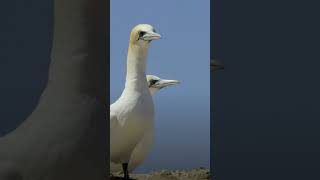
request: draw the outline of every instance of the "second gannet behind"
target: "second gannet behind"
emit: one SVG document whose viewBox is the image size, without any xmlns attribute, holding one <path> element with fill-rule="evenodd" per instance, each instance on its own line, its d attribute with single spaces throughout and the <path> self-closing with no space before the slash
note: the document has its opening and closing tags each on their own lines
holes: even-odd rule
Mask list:
<svg viewBox="0 0 320 180">
<path fill-rule="evenodd" d="M 127 60 L 127 70 L 125 87 L 122 94 L 118 100 L 110 106 L 110 161 L 118 164 L 122 164 L 125 179 L 129 179 L 128 164 L 133 150 L 143 137 L 144 133 L 149 129 L 153 127 L 154 109 L 153 103 L 146 79 L 146 72 L 147 52 L 151 41 L 154 40 L 160 39 L 160 34 L 156 33 L 154 28 L 150 25 L 146 24 L 141 24 L 134 27 L 131 32 L 130 37 Z"/>
<path fill-rule="evenodd" d="M 130 161 L 128 167 L 128 171 L 131 172 L 136 168 L 144 161 L 150 150 L 152 146 L 153 142 L 154 133 L 154 129 L 153 127 L 148 129 L 147 130 L 138 144 L 136 145 L 130 158 Z M 170 80 L 162 79 L 154 75 L 147 75 L 147 77 L 146 77 L 149 89 L 151 95 L 153 95 L 161 89 L 170 86 L 175 85 L 180 83 L 179 81 L 175 80 Z M 116 175 L 121 174 L 122 169 L 121 168 L 121 164 L 111 163 L 110 164 L 110 171 L 112 175 Z"/>
</svg>

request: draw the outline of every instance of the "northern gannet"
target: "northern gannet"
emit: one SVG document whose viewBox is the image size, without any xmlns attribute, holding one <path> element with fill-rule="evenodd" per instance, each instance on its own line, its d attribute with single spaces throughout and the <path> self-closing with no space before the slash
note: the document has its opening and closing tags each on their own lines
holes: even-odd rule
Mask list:
<svg viewBox="0 0 320 180">
<path fill-rule="evenodd" d="M 147 55 L 148 49 L 151 41 L 154 40 L 160 39 L 160 34 L 156 33 L 154 28 L 150 25 L 146 24 L 141 24 L 134 27 L 131 32 L 130 36 L 127 60 L 127 69 L 125 87 L 119 99 L 110 106 L 110 161 L 118 164 L 122 164 L 125 179 L 129 179 L 128 165 L 132 153 L 137 144 L 140 142 L 146 132 L 153 127 L 154 111 L 154 107 L 151 95 L 149 90 L 145 70 L 146 72 Z"/>
<path fill-rule="evenodd" d="M 140 141 L 135 147 L 131 156 L 130 159 L 128 167 L 128 171 L 131 172 L 142 163 L 148 154 L 151 148 L 153 143 L 154 131 L 153 127 L 149 129 L 147 129 L 147 130 Z M 170 80 L 162 79 L 154 75 L 147 75 L 146 79 L 147 79 L 149 90 L 151 95 L 153 95 L 161 89 L 170 86 L 175 85 L 179 83 L 179 81 L 175 80 Z M 120 174 L 122 170 L 121 165 L 122 164 L 110 163 L 110 170 L 112 174 Z"/>
</svg>

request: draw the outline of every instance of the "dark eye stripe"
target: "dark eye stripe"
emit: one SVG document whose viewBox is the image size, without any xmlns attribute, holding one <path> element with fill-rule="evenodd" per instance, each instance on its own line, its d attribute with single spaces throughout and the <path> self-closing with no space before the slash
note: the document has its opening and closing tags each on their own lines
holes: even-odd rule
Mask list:
<svg viewBox="0 0 320 180">
<path fill-rule="evenodd" d="M 151 80 L 150 83 L 149 87 L 150 87 L 158 82 L 160 80 Z"/>
<path fill-rule="evenodd" d="M 145 35 L 147 33 L 143 31 L 140 31 L 139 33 L 139 37 L 141 37 Z"/>
</svg>

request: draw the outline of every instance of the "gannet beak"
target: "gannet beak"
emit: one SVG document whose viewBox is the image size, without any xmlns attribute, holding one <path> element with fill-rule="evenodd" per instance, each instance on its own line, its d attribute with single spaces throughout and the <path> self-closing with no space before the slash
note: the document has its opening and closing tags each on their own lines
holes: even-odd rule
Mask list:
<svg viewBox="0 0 320 180">
<path fill-rule="evenodd" d="M 217 60 L 213 59 L 212 61 L 211 59 L 210 66 L 211 70 L 215 71 L 219 70 L 223 70 L 224 68 L 224 64 L 221 62 Z"/>
<path fill-rule="evenodd" d="M 153 32 L 148 32 L 141 38 L 144 40 L 148 41 L 157 40 L 161 38 L 161 35 L 157 33 Z"/>
<path fill-rule="evenodd" d="M 162 80 L 158 82 L 157 81 L 156 85 L 159 89 L 170 86 L 175 85 L 181 83 L 179 81 L 175 80 Z"/>
</svg>

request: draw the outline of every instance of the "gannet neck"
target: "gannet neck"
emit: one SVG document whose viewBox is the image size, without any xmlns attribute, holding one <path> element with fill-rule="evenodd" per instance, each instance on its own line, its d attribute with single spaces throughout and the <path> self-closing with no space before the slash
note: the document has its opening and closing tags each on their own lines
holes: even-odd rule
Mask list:
<svg viewBox="0 0 320 180">
<path fill-rule="evenodd" d="M 159 89 L 153 88 L 149 88 L 149 90 L 152 97 L 158 90 Z"/>
<path fill-rule="evenodd" d="M 146 72 L 145 74 L 146 69 L 147 53 L 148 47 L 136 45 L 130 43 L 127 60 L 127 65 L 126 84 L 124 88 L 129 89 L 133 88 L 141 91 L 142 90 L 148 90 L 146 78 Z"/>
</svg>

